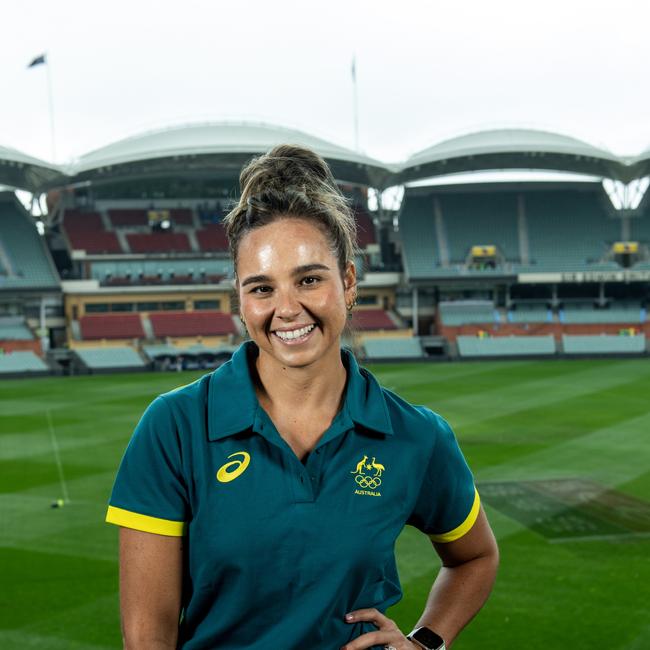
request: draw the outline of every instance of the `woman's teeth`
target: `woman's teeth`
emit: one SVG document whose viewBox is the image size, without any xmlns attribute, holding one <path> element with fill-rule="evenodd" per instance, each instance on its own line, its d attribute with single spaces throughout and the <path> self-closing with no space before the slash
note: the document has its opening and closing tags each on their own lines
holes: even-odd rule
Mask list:
<svg viewBox="0 0 650 650">
<path fill-rule="evenodd" d="M 311 332 L 315 325 L 313 324 L 296 330 L 288 331 L 275 331 L 276 336 L 284 340 L 291 340 L 299 338 Z"/>
</svg>

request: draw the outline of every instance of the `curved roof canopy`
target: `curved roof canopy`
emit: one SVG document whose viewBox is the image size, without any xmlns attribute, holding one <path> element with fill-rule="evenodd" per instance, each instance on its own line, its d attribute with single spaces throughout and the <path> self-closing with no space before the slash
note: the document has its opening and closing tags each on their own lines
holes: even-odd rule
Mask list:
<svg viewBox="0 0 650 650">
<path fill-rule="evenodd" d="M 98 182 L 168 173 L 205 173 L 237 178 L 243 164 L 253 156 L 266 152 L 275 145 L 285 143 L 301 144 L 313 149 L 326 159 L 338 180 L 369 185 L 381 185 L 388 172 L 384 164 L 369 157 L 301 131 L 264 124 L 222 122 L 180 126 L 148 132 L 113 143 L 84 155 L 69 167 L 69 172 L 76 182 L 90 180 Z"/>
<path fill-rule="evenodd" d="M 300 131 L 261 123 L 218 122 L 178 126 L 144 133 L 115 142 L 86 154 L 64 167 L 51 164 L 6 147 L 0 147 L 0 184 L 37 193 L 56 187 L 85 182 L 104 184 L 150 178 L 179 177 L 223 179 L 230 183 L 236 180 L 242 167 L 251 157 L 265 152 L 275 145 L 283 143 L 301 144 L 313 149 L 325 158 L 338 181 L 380 188 L 440 176 L 474 171 L 523 169 L 560 171 L 610 178 L 627 182 L 650 174 L 650 149 L 637 158 L 619 158 L 610 152 L 574 138 L 552 132 L 523 129 L 502 129 L 477 132 L 446 140 L 416 153 L 400 165 L 389 165 L 352 150 Z"/>
<path fill-rule="evenodd" d="M 44 186 L 54 184 L 64 184 L 67 180 L 60 167 L 33 157 L 11 148 L 0 146 L 0 184 L 19 189 L 24 189 L 33 193 L 37 192 Z"/>
<path fill-rule="evenodd" d="M 506 169 L 529 169 L 565 171 L 612 178 L 626 181 L 630 178 L 631 170 L 624 162 L 609 151 L 595 147 L 578 139 L 551 132 L 525 129 L 499 129 L 477 132 L 446 140 L 414 154 L 403 165 L 394 179 L 401 183 L 447 174 L 475 171 Z"/>
</svg>

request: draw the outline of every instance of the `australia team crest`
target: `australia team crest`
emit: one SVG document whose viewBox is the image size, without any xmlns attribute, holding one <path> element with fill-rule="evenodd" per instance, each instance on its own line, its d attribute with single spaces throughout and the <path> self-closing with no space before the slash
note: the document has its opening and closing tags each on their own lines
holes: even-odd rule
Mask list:
<svg viewBox="0 0 650 650">
<path fill-rule="evenodd" d="M 385 470 L 385 466 L 377 461 L 375 456 L 369 461 L 369 455 L 364 455 L 356 465 L 356 469 L 350 472 L 354 476 L 354 480 L 357 486 L 354 493 L 359 495 L 374 496 L 381 496 L 379 489 L 382 483 L 382 475 Z"/>
</svg>

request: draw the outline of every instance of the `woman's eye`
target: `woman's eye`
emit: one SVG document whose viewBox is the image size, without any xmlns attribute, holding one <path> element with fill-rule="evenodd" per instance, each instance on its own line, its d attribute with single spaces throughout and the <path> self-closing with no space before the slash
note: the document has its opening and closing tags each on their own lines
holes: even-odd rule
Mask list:
<svg viewBox="0 0 650 650">
<path fill-rule="evenodd" d="M 258 294 L 266 293 L 272 289 L 268 286 L 264 285 L 259 285 L 261 286 L 254 287 L 251 291 L 251 293 L 260 293 Z"/>
<path fill-rule="evenodd" d="M 315 276 L 308 276 L 304 278 L 303 278 L 302 282 L 305 284 L 309 285 L 313 285 L 319 282 L 320 280 L 321 279 Z"/>
</svg>

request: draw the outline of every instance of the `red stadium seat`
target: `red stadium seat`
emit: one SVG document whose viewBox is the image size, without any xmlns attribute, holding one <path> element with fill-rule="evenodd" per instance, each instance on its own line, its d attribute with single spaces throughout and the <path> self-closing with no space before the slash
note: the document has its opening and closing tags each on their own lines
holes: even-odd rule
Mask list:
<svg viewBox="0 0 650 650">
<path fill-rule="evenodd" d="M 157 337 L 180 336 L 201 336 L 235 334 L 236 330 L 231 315 L 216 311 L 203 311 L 199 312 L 167 312 L 151 313 L 149 317 L 154 333 Z"/>
<path fill-rule="evenodd" d="M 144 338 L 145 334 L 142 325 L 139 314 L 135 313 L 117 313 L 115 314 L 86 315 L 78 319 L 83 340 L 104 339 Z"/>
<path fill-rule="evenodd" d="M 382 330 L 397 329 L 397 327 L 386 311 L 379 309 L 361 309 L 352 313 L 352 327 L 361 330 Z"/>
<path fill-rule="evenodd" d="M 132 253 L 174 252 L 191 252 L 191 247 L 186 233 L 153 232 L 155 233 L 131 233 L 126 235 Z"/>
<path fill-rule="evenodd" d="M 228 240 L 227 240 L 224 227 L 220 224 L 213 224 L 196 231 L 197 240 L 202 251 L 228 251 Z"/>
</svg>

